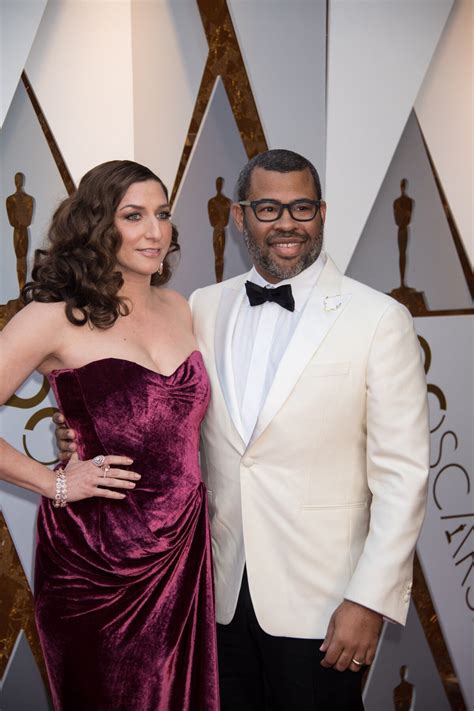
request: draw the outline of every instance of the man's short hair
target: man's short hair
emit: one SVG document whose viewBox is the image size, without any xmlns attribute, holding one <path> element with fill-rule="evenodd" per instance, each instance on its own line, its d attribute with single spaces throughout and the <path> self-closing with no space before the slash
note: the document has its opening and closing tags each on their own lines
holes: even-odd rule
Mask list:
<svg viewBox="0 0 474 711">
<path fill-rule="evenodd" d="M 240 173 L 237 182 L 237 200 L 242 201 L 247 199 L 249 195 L 252 171 L 256 168 L 262 168 L 269 171 L 274 171 L 284 173 L 309 169 L 315 184 L 317 199 L 320 200 L 322 196 L 320 179 L 316 169 L 312 163 L 301 155 L 289 150 L 283 149 L 275 149 L 263 152 L 257 155 L 246 164 Z"/>
</svg>

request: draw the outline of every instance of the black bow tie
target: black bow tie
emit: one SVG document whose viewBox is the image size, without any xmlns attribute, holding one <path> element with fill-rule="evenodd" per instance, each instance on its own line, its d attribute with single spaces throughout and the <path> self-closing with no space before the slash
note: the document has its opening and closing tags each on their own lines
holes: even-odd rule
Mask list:
<svg viewBox="0 0 474 711">
<path fill-rule="evenodd" d="M 290 284 L 282 285 L 275 288 L 262 287 L 252 282 L 246 281 L 245 286 L 250 305 L 253 306 L 260 305 L 268 301 L 277 303 L 284 308 L 292 312 L 295 310 L 295 303 Z"/>
</svg>

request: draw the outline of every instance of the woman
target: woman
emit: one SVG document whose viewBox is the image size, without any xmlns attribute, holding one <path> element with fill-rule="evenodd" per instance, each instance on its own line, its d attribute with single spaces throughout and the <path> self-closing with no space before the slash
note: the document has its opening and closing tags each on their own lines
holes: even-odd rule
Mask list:
<svg viewBox="0 0 474 711">
<path fill-rule="evenodd" d="M 94 168 L 84 176 L 76 193 L 59 205 L 50 228 L 48 249 L 37 252 L 32 281 L 24 288 L 28 304 L 1 333 L 0 397 L 3 403 L 35 369 L 48 377 L 68 424 L 78 432 L 79 458 L 54 473 L 0 441 L 0 477 L 41 494 L 35 579 L 36 615 L 56 710 L 190 711 L 218 709 L 218 696 L 210 544 L 205 493 L 198 466 L 199 427 L 209 399 L 209 385 L 200 354 L 196 349 L 187 302 L 179 294 L 159 287 L 170 278 L 169 255 L 177 249 L 177 233 L 171 223 L 167 191 L 160 179 L 145 167 L 129 161 L 111 161 Z"/>
</svg>

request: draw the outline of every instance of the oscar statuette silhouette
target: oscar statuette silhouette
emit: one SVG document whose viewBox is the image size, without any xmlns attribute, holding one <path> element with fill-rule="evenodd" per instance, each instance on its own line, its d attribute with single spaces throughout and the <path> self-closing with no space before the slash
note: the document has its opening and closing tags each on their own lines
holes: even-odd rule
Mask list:
<svg viewBox="0 0 474 711">
<path fill-rule="evenodd" d="M 34 198 L 23 190 L 25 178 L 22 172 L 16 172 L 14 179 L 16 191 L 7 197 L 5 202 L 8 219 L 10 224 L 13 228 L 13 246 L 16 258 L 16 269 L 18 285 L 18 294 L 15 298 L 8 300 L 6 304 L 0 304 L 0 331 L 9 320 L 20 310 L 22 303 L 20 297 L 21 291 L 26 282 L 27 268 L 27 256 L 29 244 L 29 228 L 32 222 L 34 210 Z"/>
<path fill-rule="evenodd" d="M 415 201 L 406 194 L 407 182 L 405 178 L 400 182 L 401 193 L 399 197 L 394 200 L 393 207 L 394 220 L 398 228 L 399 269 L 400 275 L 400 286 L 391 291 L 390 295 L 408 308 L 413 316 L 418 316 L 426 314 L 428 310 L 424 293 L 410 287 L 406 283 L 407 251 L 410 234 L 409 227 L 411 220 Z"/>
<path fill-rule="evenodd" d="M 222 191 L 224 180 L 221 176 L 216 179 L 216 195 L 208 201 L 208 211 L 209 221 L 213 229 L 213 244 L 215 264 L 215 274 L 217 284 L 223 280 L 225 242 L 226 240 L 226 230 L 229 220 L 232 201 L 224 195 Z"/>
<path fill-rule="evenodd" d="M 7 213 L 10 224 L 13 228 L 13 237 L 14 247 L 17 263 L 17 275 L 20 292 L 26 282 L 27 258 L 29 239 L 28 229 L 31 223 L 33 215 L 34 203 L 33 197 L 23 191 L 24 175 L 18 171 L 15 176 L 16 192 L 6 198 L 6 203 Z"/>
<path fill-rule="evenodd" d="M 414 699 L 414 685 L 407 681 L 406 677 L 408 669 L 405 665 L 400 668 L 400 676 L 401 680 L 399 685 L 397 685 L 393 691 L 394 711 L 412 711 L 412 706 Z"/>
</svg>

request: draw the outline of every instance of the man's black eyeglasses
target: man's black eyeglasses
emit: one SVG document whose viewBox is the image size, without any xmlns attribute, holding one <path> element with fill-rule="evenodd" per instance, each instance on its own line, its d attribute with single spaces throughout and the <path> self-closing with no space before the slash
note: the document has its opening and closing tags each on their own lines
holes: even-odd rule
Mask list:
<svg viewBox="0 0 474 711">
<path fill-rule="evenodd" d="M 279 201 L 268 199 L 263 199 L 252 201 L 239 201 L 240 206 L 247 206 L 251 207 L 257 219 L 263 222 L 272 222 L 280 219 L 284 209 L 288 209 L 293 220 L 305 222 L 310 221 L 314 219 L 320 207 L 321 200 L 299 199 L 287 204 L 283 204 Z"/>
</svg>

